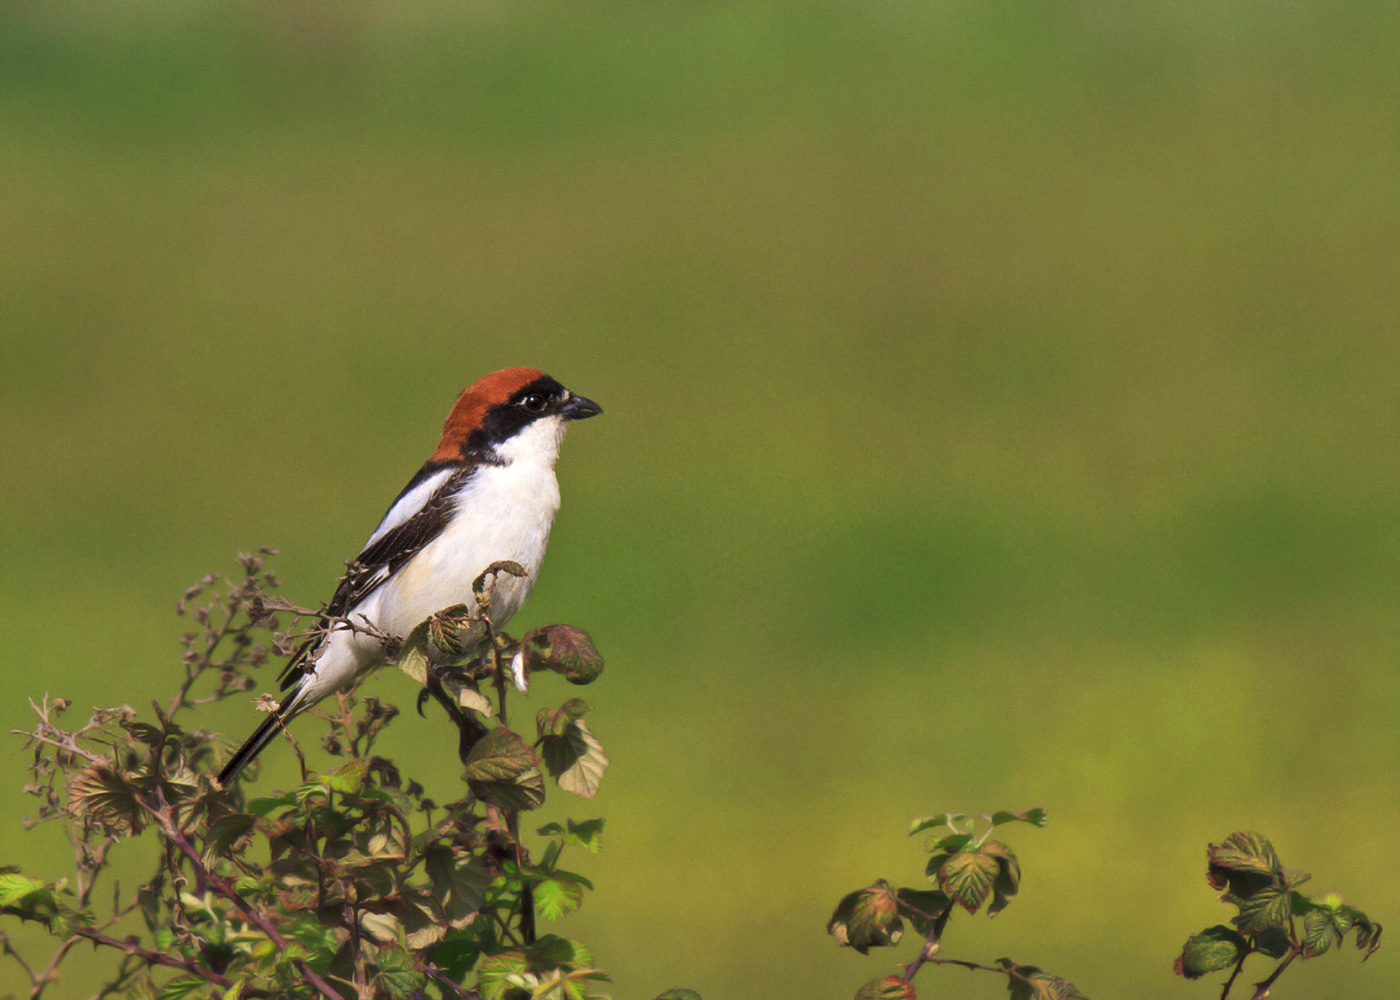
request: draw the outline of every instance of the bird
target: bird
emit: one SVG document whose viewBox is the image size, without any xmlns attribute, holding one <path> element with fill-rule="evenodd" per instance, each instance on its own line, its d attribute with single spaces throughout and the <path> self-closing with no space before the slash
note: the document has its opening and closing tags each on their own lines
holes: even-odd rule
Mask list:
<svg viewBox="0 0 1400 1000">
<path fill-rule="evenodd" d="M 497 574 L 488 613 L 493 627 L 501 627 L 520 608 L 535 584 L 561 498 L 554 468 L 568 423 L 601 414 L 601 407 L 533 367 L 509 367 L 480 378 L 461 392 L 447 417 L 437 447 L 394 500 L 357 557 L 352 561 L 322 615 L 322 621 L 363 623 L 391 636 L 403 637 L 426 618 L 449 606 L 471 601 L 473 582 L 495 562 L 517 562 L 526 575 Z M 277 707 L 224 765 L 218 779 L 226 788 L 291 719 L 388 661 L 382 638 L 340 626 L 300 647 L 279 678 L 284 694 Z M 479 628 L 463 651 L 484 642 L 484 628 Z"/>
</svg>

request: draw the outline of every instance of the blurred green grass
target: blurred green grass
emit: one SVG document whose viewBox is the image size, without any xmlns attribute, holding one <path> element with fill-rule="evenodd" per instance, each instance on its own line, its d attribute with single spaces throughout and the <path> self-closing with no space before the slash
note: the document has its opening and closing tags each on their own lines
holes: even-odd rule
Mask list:
<svg viewBox="0 0 1400 1000">
<path fill-rule="evenodd" d="M 838 951 L 821 930 L 839 895 L 878 876 L 915 879 L 920 862 L 900 833 L 909 816 L 945 809 L 1049 807 L 1052 825 L 1013 837 L 1027 871 L 1024 896 L 992 925 L 955 927 L 949 953 L 1036 961 L 1097 996 L 1188 997 L 1211 988 L 1169 976 L 1184 937 L 1226 915 L 1202 881 L 1204 843 L 1246 826 L 1272 835 L 1284 858 L 1382 920 L 1399 894 L 1397 626 L 1400 224 L 1397 11 L 1387 5 L 1213 3 L 860 5 L 288 7 L 10 6 L 0 20 L 0 455 L 0 620 L 5 628 L 4 718 L 25 725 L 24 699 L 49 690 L 88 703 L 148 703 L 176 670 L 174 601 L 186 584 L 256 544 L 278 544 L 290 594 L 317 601 L 429 448 L 450 399 L 478 373 L 533 363 L 603 403 L 608 415 L 573 432 L 559 468 L 565 500 L 543 580 L 517 626 L 565 619 L 593 631 L 610 663 L 590 698 L 614 765 L 596 805 L 568 811 L 609 817 L 605 854 L 580 863 L 601 891 L 565 929 L 591 943 L 624 997 L 690 984 L 707 996 L 849 995 L 888 964 Z M 1350 954 L 1289 970 L 1283 993 L 1382 997 L 1397 965 L 1387 947 L 1363 969 Z M 439 724 L 403 719 L 392 746 L 447 790 L 456 773 Z M 0 827 L 4 858 L 62 871 L 58 845 Z M 24 813 L 21 754 L 10 754 L 0 797 L 11 817 Z M 210 713 L 230 733 L 249 725 L 247 705 Z M 1001 995 L 999 982 L 957 979 L 969 995 Z M 408 705 L 401 678 L 384 676 L 375 689 Z M 268 763 L 266 782 L 292 780 L 286 759 Z"/>
</svg>

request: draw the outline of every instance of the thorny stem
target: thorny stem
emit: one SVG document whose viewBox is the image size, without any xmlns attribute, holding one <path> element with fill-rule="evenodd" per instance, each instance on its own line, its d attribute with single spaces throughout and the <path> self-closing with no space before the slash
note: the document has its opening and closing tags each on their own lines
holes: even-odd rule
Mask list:
<svg viewBox="0 0 1400 1000">
<path fill-rule="evenodd" d="M 91 929 L 80 926 L 73 928 L 73 936 L 85 938 L 99 944 L 121 950 L 150 964 L 179 969 L 215 985 L 228 988 L 234 985 L 234 980 L 205 968 L 197 961 L 155 951 L 142 947 L 133 940 L 122 940 Z M 265 997 L 271 995 L 262 991 L 244 989 L 242 996 Z"/>
<path fill-rule="evenodd" d="M 1285 970 L 1302 952 L 1302 947 L 1295 942 L 1293 947 L 1281 962 L 1265 980 L 1256 983 L 1256 990 L 1250 1000 L 1266 1000 L 1272 986 Z"/>
<path fill-rule="evenodd" d="M 1223 987 L 1220 1000 L 1226 1000 L 1234 983 L 1241 972 L 1248 953 L 1240 956 L 1239 960 L 1235 964 L 1234 968 Z"/>
</svg>

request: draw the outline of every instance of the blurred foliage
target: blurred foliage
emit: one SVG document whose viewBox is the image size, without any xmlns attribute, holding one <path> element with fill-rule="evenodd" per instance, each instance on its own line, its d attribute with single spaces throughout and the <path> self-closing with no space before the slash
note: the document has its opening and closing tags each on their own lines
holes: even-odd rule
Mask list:
<svg viewBox="0 0 1400 1000">
<path fill-rule="evenodd" d="M 1322 857 L 1345 897 L 1400 898 L 1386 859 L 1399 849 L 1400 337 L 1400 124 L 1394 5 L 1158 1 L 1112 8 L 1096 3 L 661 6 L 633 3 L 566 11 L 540 5 L 7 5 L 0 13 L 0 508 L 0 599 L 9 726 L 27 725 L 25 698 L 63 690 L 85 706 L 148 699 L 129 663 L 162 661 L 176 645 L 168 603 L 220 553 L 277 542 L 289 594 L 315 605 L 427 451 L 457 390 L 506 363 L 539 365 L 607 407 L 608 421 L 567 443 L 560 471 L 564 503 L 544 576 L 519 624 L 582 620 L 610 653 L 609 754 L 628 763 L 598 795 L 610 822 L 606 903 L 567 920 L 631 996 L 684 982 L 715 997 L 824 991 L 851 971 L 811 930 L 829 913 L 830 884 L 864 884 L 899 856 L 878 833 L 928 801 L 1045 801 L 1060 819 L 1035 839 L 1037 888 L 999 918 L 997 932 L 1096 996 L 1197 997 L 1199 988 L 1160 972 L 1183 927 L 1211 922 L 1211 904 L 1184 890 L 1127 915 L 1110 902 L 1199 869 L 1197 847 L 1222 829 L 1264 828 L 1305 856 Z M 1299 963 L 1283 984 L 1305 996 L 1322 964 L 1328 991 L 1384 997 L 1393 952 L 1367 964 Z M 440 729 L 426 722 L 386 733 L 386 754 L 424 756 L 425 782 L 455 779 Z M 22 814 L 20 760 L 12 756 L 4 811 Z M 982 923 L 969 921 L 957 945 L 981 953 Z M 674 900 L 666 915 L 644 905 L 660 883 Z M 1345 857 L 1333 851 L 1327 825 L 1353 832 Z M 1051 919 L 1067 899 L 1086 916 L 1074 926 Z"/>
</svg>

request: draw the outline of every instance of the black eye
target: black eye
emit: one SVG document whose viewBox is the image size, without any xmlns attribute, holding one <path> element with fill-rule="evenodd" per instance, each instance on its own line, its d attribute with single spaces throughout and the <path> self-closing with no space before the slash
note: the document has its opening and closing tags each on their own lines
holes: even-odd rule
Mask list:
<svg viewBox="0 0 1400 1000">
<path fill-rule="evenodd" d="M 520 402 L 520 405 L 532 412 L 538 413 L 544 410 L 547 404 L 547 398 L 537 393 L 532 393 L 523 398 Z"/>
</svg>

